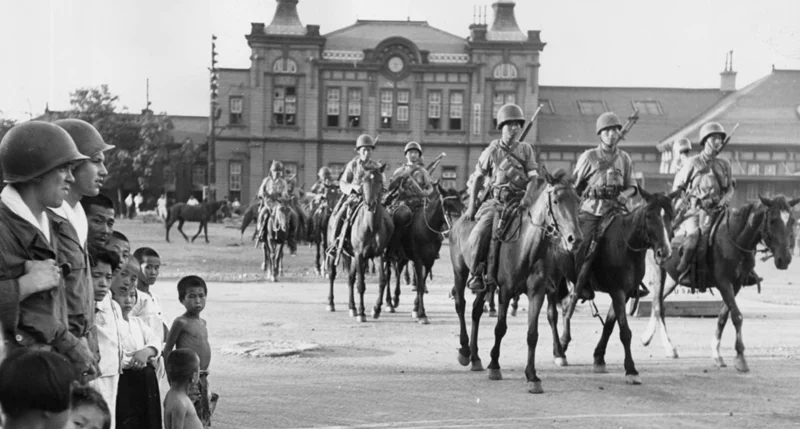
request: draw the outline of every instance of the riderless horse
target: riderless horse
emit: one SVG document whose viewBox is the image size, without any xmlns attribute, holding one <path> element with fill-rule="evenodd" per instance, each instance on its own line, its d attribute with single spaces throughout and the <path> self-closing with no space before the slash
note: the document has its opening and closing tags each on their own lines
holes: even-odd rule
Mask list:
<svg viewBox="0 0 800 429">
<path fill-rule="evenodd" d="M 760 196 L 758 202 L 748 204 L 736 210 L 728 210 L 722 214 L 716 234 L 708 242 L 708 252 L 706 260 L 708 265 L 709 281 L 706 285 L 689 284 L 690 287 L 715 287 L 722 297 L 723 305 L 718 317 L 717 326 L 711 346 L 713 360 L 718 368 L 727 366 L 719 353 L 721 335 L 731 313 L 736 332 L 736 348 L 735 368 L 741 372 L 748 372 L 749 368 L 745 359 L 741 328 L 743 317 L 735 298 L 748 274 L 752 271 L 754 258 L 758 244 L 763 244 L 774 259 L 775 268 L 786 271 L 792 259 L 794 217 L 793 208 L 800 200 L 796 198 L 788 201 L 782 195 L 773 199 Z M 668 357 L 678 358 L 678 354 L 667 333 L 664 316 L 663 300 L 678 286 L 676 268 L 679 261 L 678 252 L 673 252 L 673 256 L 664 265 L 661 282 L 657 284 L 654 293 L 650 320 L 641 338 L 644 345 L 649 345 L 657 327 L 660 328 L 662 344 Z M 677 239 L 673 246 L 679 245 Z M 702 237 L 705 242 L 709 237 Z"/>
<path fill-rule="evenodd" d="M 352 221 L 349 231 L 342 231 L 348 235 L 353 255 L 348 255 L 346 251 L 341 252 L 344 270 L 348 272 L 349 298 L 350 315 L 357 318 L 360 322 L 365 322 L 366 318 L 364 302 L 365 284 L 365 277 L 370 258 L 382 258 L 394 228 L 393 223 L 388 213 L 381 203 L 381 195 L 383 191 L 383 172 L 386 167 L 385 163 L 378 168 L 364 170 L 360 179 L 363 200 L 353 211 L 351 215 Z M 330 284 L 328 311 L 335 311 L 333 287 L 337 272 L 335 257 L 329 255 L 327 261 Z M 336 232 L 336 222 L 330 222 L 328 226 L 328 237 L 334 237 Z M 355 306 L 354 289 L 357 282 L 359 297 L 359 306 Z M 379 270 L 379 283 L 385 283 L 384 270 Z"/>
<path fill-rule="evenodd" d="M 191 243 L 200 235 L 201 231 L 205 233 L 205 242 L 209 244 L 207 229 L 207 225 L 210 219 L 215 213 L 221 209 L 224 217 L 230 216 L 230 207 L 226 199 L 209 203 L 204 201 L 198 205 L 188 205 L 185 203 L 177 203 L 169 208 L 168 215 L 165 223 L 166 231 L 166 241 L 169 242 L 169 232 L 173 224 L 178 221 L 178 230 L 188 243 L 189 239 L 182 229 L 184 222 L 199 222 L 200 224 L 197 233 L 192 237 Z"/>
</svg>

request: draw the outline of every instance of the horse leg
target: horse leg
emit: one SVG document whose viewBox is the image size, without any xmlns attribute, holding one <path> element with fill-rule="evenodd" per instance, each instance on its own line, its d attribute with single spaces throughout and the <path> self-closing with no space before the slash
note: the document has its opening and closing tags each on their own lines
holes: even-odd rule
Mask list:
<svg viewBox="0 0 800 429">
<path fill-rule="evenodd" d="M 168 219 L 165 224 L 166 234 L 166 242 L 170 243 L 169 237 L 169 233 L 171 228 L 174 223 L 174 220 L 170 219 Z"/>
<path fill-rule="evenodd" d="M 478 354 L 478 338 L 480 319 L 484 311 L 484 306 L 486 302 L 486 291 L 482 291 L 477 293 L 473 303 L 471 332 L 470 345 L 470 359 L 472 363 L 471 371 L 483 371 L 484 368 Z"/>
<path fill-rule="evenodd" d="M 546 295 L 548 304 L 547 311 L 547 316 L 549 324 L 551 328 L 553 340 L 553 352 L 555 365 L 562 367 L 568 365 L 564 349 L 559 341 L 558 326 L 559 315 L 557 306 L 559 301 L 558 302 L 557 292 L 554 292 Z M 530 341 L 531 329 L 529 324 L 529 343 Z M 532 306 L 532 298 L 529 298 L 529 305 Z M 531 349 L 529 345 L 529 355 Z M 533 320 L 535 324 L 537 319 Z M 537 339 L 538 337 L 538 330 L 537 332 Z"/>
<path fill-rule="evenodd" d="M 393 309 L 399 307 L 399 302 L 401 291 L 401 286 L 400 288 L 401 280 L 401 268 L 398 263 L 394 265 L 395 275 L 395 287 L 392 305 Z M 414 317 L 412 311 L 412 317 Z M 407 260 L 405 263 L 407 264 Z"/>
<path fill-rule="evenodd" d="M 613 331 L 616 320 L 616 316 L 613 304 L 609 309 L 603 327 L 601 337 L 595 349 L 594 353 L 593 372 L 596 373 L 607 373 L 606 364 L 604 357 L 606 352 L 608 342 Z"/>
<path fill-rule="evenodd" d="M 394 313 L 396 305 L 392 301 L 391 290 L 392 272 L 395 266 L 393 262 L 387 256 L 384 260 L 385 279 L 384 280 L 386 287 L 386 304 L 388 309 L 390 313 Z"/>
<path fill-rule="evenodd" d="M 408 265 L 404 265 L 403 268 L 403 278 L 406 286 L 411 285 L 412 283 L 410 275 L 410 272 L 408 268 Z"/>
<path fill-rule="evenodd" d="M 561 305 L 563 320 L 563 324 L 562 333 L 560 339 L 560 346 L 565 354 L 571 341 L 571 318 L 567 317 L 568 310 L 568 304 L 566 306 L 564 300 L 560 299 L 561 298 L 557 288 L 556 292 L 554 294 L 555 299 L 554 300 L 556 306 Z M 565 299 L 567 303 L 569 302 L 569 293 L 566 279 L 562 279 L 558 284 L 565 289 L 567 289 L 567 295 Z"/>
<path fill-rule="evenodd" d="M 262 271 L 266 272 L 267 270 L 270 259 L 269 258 L 270 253 L 267 245 L 266 244 L 263 248 L 263 261 L 261 267 L 262 267 Z"/>
<path fill-rule="evenodd" d="M 645 346 L 649 345 L 655 332 L 656 327 L 658 327 L 664 352 L 666 357 L 678 358 L 677 348 L 671 342 L 666 328 L 664 308 L 664 300 L 678 285 L 677 281 L 667 274 L 663 274 L 660 282 L 655 283 L 652 298 L 651 315 L 647 326 L 641 336 L 641 341 Z"/>
<path fill-rule="evenodd" d="M 192 237 L 191 242 L 193 243 L 198 236 L 202 233 L 204 224 L 203 221 L 199 221 L 199 227 L 196 234 Z"/>
<path fill-rule="evenodd" d="M 373 308 L 372 315 L 374 319 L 378 319 L 382 310 L 382 306 L 385 292 L 387 288 L 386 279 L 387 278 L 386 271 L 390 270 L 390 264 L 385 263 L 389 258 L 380 257 L 379 262 L 381 269 L 379 277 L 379 286 L 378 297 L 375 305 Z M 391 307 L 389 301 L 391 300 L 387 299 L 387 306 Z"/>
<path fill-rule="evenodd" d="M 463 263 L 459 264 L 453 263 L 454 279 L 453 296 L 455 304 L 455 308 L 459 321 L 459 339 L 460 347 L 458 351 L 458 362 L 463 366 L 469 365 L 470 361 L 470 357 L 469 336 L 467 332 L 465 320 L 465 314 L 466 302 L 464 294 L 466 286 L 466 282 L 469 274 L 467 267 Z"/>
<path fill-rule="evenodd" d="M 348 305 L 350 317 L 356 317 L 358 313 L 356 312 L 355 299 L 355 290 L 357 278 L 359 263 L 358 257 L 349 260 L 345 263 L 348 274 L 349 297 L 349 301 Z M 341 259 L 346 259 L 343 255 Z"/>
<path fill-rule="evenodd" d="M 628 324 L 627 315 L 625 309 L 627 298 L 624 290 L 619 289 L 614 292 L 612 296 L 613 307 L 617 317 L 617 322 L 619 326 L 619 333 L 620 339 L 623 345 L 625 354 L 624 365 L 626 373 L 626 384 L 640 385 L 642 382 L 638 372 L 635 367 L 631 351 L 631 344 L 632 334 Z M 638 288 L 637 284 L 634 288 Z"/>
<path fill-rule="evenodd" d="M 208 220 L 204 220 L 206 221 L 201 221 L 202 226 L 204 231 L 204 235 L 205 241 L 208 245 L 209 242 L 208 237 Z"/>
<path fill-rule="evenodd" d="M 357 317 L 359 322 L 366 322 L 365 306 L 364 301 L 364 296 L 366 288 L 365 277 L 369 268 L 370 260 L 362 257 L 363 256 L 356 256 L 357 281 L 357 285 L 359 297 L 359 301 Z"/>
<path fill-rule="evenodd" d="M 510 292 L 508 289 L 498 285 L 498 302 L 499 312 L 497 316 L 497 320 L 494 332 L 495 334 L 495 342 L 490 354 L 491 360 L 488 366 L 490 380 L 501 380 L 502 376 L 499 363 L 500 349 L 502 340 L 507 331 L 507 313 L 510 302 Z M 514 288 L 513 284 L 509 287 Z"/>
<path fill-rule="evenodd" d="M 536 374 L 535 363 L 535 357 L 536 347 L 538 343 L 538 320 L 541 308 L 543 304 L 545 292 L 544 288 L 534 289 L 534 293 L 529 293 L 529 304 L 528 327 L 527 337 L 528 355 L 527 363 L 525 371 L 529 393 L 539 394 L 543 392 L 541 381 Z M 550 303 L 550 298 L 548 298 L 548 306 L 555 306 Z M 557 343 L 557 339 L 553 342 Z"/>
<path fill-rule="evenodd" d="M 423 262 L 418 260 L 413 263 L 417 281 L 417 296 L 415 302 L 415 308 L 417 309 L 418 317 L 418 323 L 425 325 L 430 324 L 424 306 L 425 284 L 425 268 Z"/>
<path fill-rule="evenodd" d="M 512 317 L 516 317 L 517 316 L 518 308 L 520 297 L 520 295 L 516 295 L 511 301 L 511 311 L 510 313 Z"/>
<path fill-rule="evenodd" d="M 486 300 L 488 304 L 488 310 L 489 314 L 488 317 L 497 317 L 497 312 L 495 302 L 495 300 L 497 293 L 496 285 L 492 287 L 490 287 L 487 293 L 488 297 Z"/>
<path fill-rule="evenodd" d="M 735 294 L 733 286 L 729 282 L 725 283 L 719 282 L 717 286 L 723 301 L 730 312 L 730 316 L 736 332 L 736 337 L 735 348 L 737 353 L 734 366 L 738 371 L 745 373 L 750 371 L 746 361 L 744 353 L 745 348 L 743 343 L 741 330 L 743 322 L 743 316 L 735 300 Z"/>
<path fill-rule="evenodd" d="M 329 288 L 328 304 L 326 309 L 330 312 L 335 312 L 334 295 L 334 283 L 336 276 L 337 272 L 337 268 L 335 264 L 332 256 L 326 256 L 326 265 L 328 266 Z"/>
<path fill-rule="evenodd" d="M 178 226 L 177 228 L 178 230 L 182 235 L 185 238 L 186 242 L 189 242 L 189 238 L 188 237 L 184 232 L 182 228 L 184 224 L 185 220 L 182 218 L 180 218 L 178 222 Z"/>
<path fill-rule="evenodd" d="M 727 305 L 723 304 L 723 305 L 718 316 L 717 325 L 714 337 L 711 342 L 712 358 L 717 368 L 723 368 L 727 367 L 719 352 L 721 342 L 721 338 L 724 328 L 727 323 L 730 312 L 730 310 Z"/>
</svg>

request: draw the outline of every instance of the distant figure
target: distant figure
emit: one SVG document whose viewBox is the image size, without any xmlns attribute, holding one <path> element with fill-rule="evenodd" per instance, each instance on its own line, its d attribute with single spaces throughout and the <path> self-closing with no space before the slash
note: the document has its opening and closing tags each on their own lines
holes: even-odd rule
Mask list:
<svg viewBox="0 0 800 429">
<path fill-rule="evenodd" d="M 133 194 L 129 193 L 125 199 L 124 201 L 127 208 L 127 216 L 129 219 L 133 219 L 134 215 L 134 203 Z"/>
<path fill-rule="evenodd" d="M 140 210 L 140 205 L 143 203 L 144 199 L 141 193 L 142 192 L 138 192 L 134 198 L 134 203 L 136 212 L 137 214 Z"/>
<path fill-rule="evenodd" d="M 187 201 L 187 205 L 193 206 L 198 205 L 199 205 L 199 201 L 192 195 Z"/>
<path fill-rule="evenodd" d="M 168 214 L 167 209 L 167 198 L 165 193 L 162 193 L 160 197 L 158 198 L 157 203 L 157 213 L 160 219 L 164 222 L 166 222 L 167 214 Z"/>
<path fill-rule="evenodd" d="M 241 204 L 238 198 L 235 198 L 233 202 L 232 201 L 231 206 L 234 212 L 239 213 L 238 210 L 240 209 L 241 205 Z"/>
</svg>

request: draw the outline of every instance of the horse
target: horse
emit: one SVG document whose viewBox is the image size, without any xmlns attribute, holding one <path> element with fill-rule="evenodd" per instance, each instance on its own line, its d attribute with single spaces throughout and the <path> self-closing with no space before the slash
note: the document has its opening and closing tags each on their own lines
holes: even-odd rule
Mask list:
<svg viewBox="0 0 800 429">
<path fill-rule="evenodd" d="M 268 272 L 271 281 L 275 283 L 277 276 L 283 276 L 283 247 L 287 242 L 292 227 L 291 222 L 291 218 L 288 206 L 282 203 L 276 203 L 262 228 L 266 228 L 266 241 L 263 246 L 264 258 L 262 265 L 262 270 Z"/>
<path fill-rule="evenodd" d="M 327 272 L 327 267 L 322 263 L 324 252 L 329 247 L 328 234 L 328 225 L 332 212 L 333 207 L 336 205 L 341 195 L 337 188 L 331 187 L 326 187 L 325 197 L 310 216 L 310 227 L 308 228 L 309 240 L 316 250 L 315 259 L 315 266 L 317 274 L 321 276 L 325 274 L 322 269 Z"/>
<path fill-rule="evenodd" d="M 205 235 L 205 242 L 209 244 L 207 229 L 207 225 L 209 221 L 216 212 L 221 209 L 224 217 L 230 216 L 230 207 L 226 199 L 209 203 L 205 201 L 197 205 L 192 206 L 185 203 L 177 203 L 169 208 L 168 215 L 165 223 L 166 231 L 166 241 L 170 243 L 169 236 L 169 232 L 173 224 L 178 221 L 178 230 L 189 243 L 189 239 L 182 229 L 184 222 L 199 222 L 200 224 L 197 233 L 191 238 L 192 243 L 203 231 Z"/>
<path fill-rule="evenodd" d="M 406 224 L 402 229 L 395 224 L 395 230 L 385 255 L 383 267 L 385 282 L 381 282 L 378 299 L 373 309 L 373 316 L 376 320 L 380 316 L 383 297 L 391 278 L 391 268 L 395 267 L 396 277 L 396 285 L 394 302 L 391 298 L 391 293 L 386 293 L 386 303 L 392 313 L 396 307 L 399 303 L 400 287 L 400 273 L 410 260 L 413 264 L 415 276 L 417 297 L 415 298 L 412 317 L 422 324 L 428 324 L 429 322 L 424 306 L 425 282 L 439 253 L 443 239 L 443 234 L 448 233 L 451 225 L 450 213 L 460 213 L 463 208 L 460 200 L 455 192 L 443 189 L 437 180 L 431 194 L 424 198 L 422 208 L 412 213 Z"/>
<path fill-rule="evenodd" d="M 369 260 L 373 258 L 380 258 L 381 262 L 379 266 L 383 265 L 382 260 L 384 251 L 394 230 L 394 225 L 388 213 L 381 203 L 381 195 L 383 191 L 383 172 L 386 167 L 386 163 L 377 168 L 364 169 L 360 178 L 363 200 L 354 210 L 351 215 L 353 220 L 348 232 L 352 249 L 352 257 L 343 251 L 341 255 L 344 264 L 344 268 L 349 274 L 348 282 L 349 288 L 349 308 L 351 317 L 356 317 L 359 322 L 366 322 L 364 300 L 365 286 L 365 277 L 368 266 Z M 335 311 L 333 286 L 336 276 L 336 262 L 333 256 L 328 256 L 327 261 L 330 284 L 327 311 Z M 336 222 L 329 222 L 328 229 L 328 237 L 336 237 Z M 354 286 L 358 282 L 359 306 L 355 307 Z M 384 270 L 379 270 L 380 283 L 384 282 Z"/>
<path fill-rule="evenodd" d="M 539 310 L 543 302 L 544 288 L 534 289 L 533 276 L 535 262 L 544 257 L 550 248 L 561 245 L 570 253 L 579 245 L 582 238 L 578 222 L 577 213 L 580 201 L 572 181 L 564 170 L 557 171 L 555 175 L 551 175 L 542 167 L 543 184 L 533 205 L 515 221 L 511 223 L 511 238 L 504 237 L 500 247 L 498 274 L 497 276 L 500 302 L 500 310 L 495 331 L 495 343 L 491 352 L 490 379 L 502 379 L 499 365 L 500 343 L 507 330 L 506 313 L 510 299 L 521 293 L 526 293 L 530 303 L 527 340 L 530 358 L 526 372 L 530 392 L 541 392 L 541 382 L 536 375 L 532 363 L 532 356 L 538 340 L 537 326 Z M 473 303 L 471 336 L 467 334 L 465 319 L 465 291 L 470 262 L 473 258 L 475 249 L 469 247 L 469 236 L 476 223 L 462 216 L 453 226 L 449 240 L 455 282 L 453 293 L 460 326 L 460 348 L 458 352 L 458 362 L 464 366 L 471 364 L 472 371 L 482 371 L 483 367 L 478 354 L 478 335 L 480 318 L 484 310 L 486 291 L 479 291 Z"/>
<path fill-rule="evenodd" d="M 245 210 L 242 217 L 242 222 L 240 228 L 240 242 L 243 241 L 243 235 L 248 226 L 253 222 L 257 220 L 260 207 L 260 201 L 256 200 L 251 203 Z M 257 231 L 253 235 L 252 240 L 255 240 Z"/>
<path fill-rule="evenodd" d="M 746 374 L 749 370 L 745 357 L 741 330 L 743 318 L 735 299 L 742 286 L 744 280 L 752 269 L 757 245 L 762 242 L 774 258 L 775 268 L 786 271 L 792 259 L 792 242 L 795 220 L 792 209 L 800 200 L 796 198 L 788 201 L 782 195 L 773 199 L 759 196 L 759 201 L 747 204 L 736 210 L 726 211 L 708 249 L 709 273 L 709 287 L 715 287 L 722 297 L 723 305 L 718 316 L 716 331 L 711 345 L 713 361 L 718 368 L 727 367 L 719 352 L 722 332 L 731 313 L 736 333 L 735 348 L 736 352 L 735 369 Z M 661 282 L 656 285 L 649 322 L 641 337 L 643 344 L 648 346 L 654 334 L 656 327 L 660 328 L 662 344 L 668 357 L 677 358 L 678 354 L 667 333 L 664 317 L 663 301 L 678 285 L 676 268 L 679 262 L 678 252 L 673 252 L 673 257 L 663 265 Z"/>
</svg>

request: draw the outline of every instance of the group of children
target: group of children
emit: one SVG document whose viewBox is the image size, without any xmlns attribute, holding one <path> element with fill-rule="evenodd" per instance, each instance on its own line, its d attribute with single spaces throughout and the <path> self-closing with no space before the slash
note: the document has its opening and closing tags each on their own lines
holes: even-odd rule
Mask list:
<svg viewBox="0 0 800 429">
<path fill-rule="evenodd" d="M 53 428 L 152 429 L 208 428 L 217 397 L 209 393 L 207 377 L 211 353 L 205 321 L 199 317 L 206 304 L 207 287 L 203 279 L 197 276 L 186 276 L 177 283 L 178 298 L 187 311 L 173 321 L 172 328 L 167 328 L 158 300 L 150 291 L 158 276 L 161 263 L 158 253 L 150 247 L 141 247 L 131 254 L 131 247 L 126 235 L 113 230 L 103 246 L 89 246 L 91 276 L 96 307 L 95 319 L 100 355 L 100 376 L 85 385 L 78 384 L 79 377 L 64 356 L 50 351 L 21 349 L 10 354 L 0 366 L 0 404 L 6 417 L 0 428 L 10 429 L 33 427 Z M 92 236 L 92 207 L 86 207 Z"/>
</svg>

